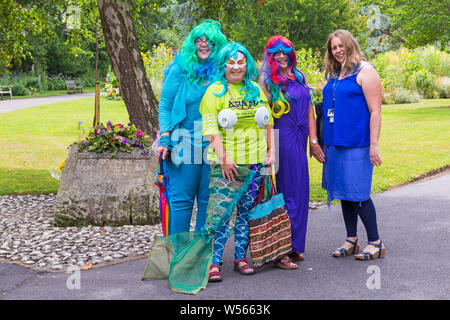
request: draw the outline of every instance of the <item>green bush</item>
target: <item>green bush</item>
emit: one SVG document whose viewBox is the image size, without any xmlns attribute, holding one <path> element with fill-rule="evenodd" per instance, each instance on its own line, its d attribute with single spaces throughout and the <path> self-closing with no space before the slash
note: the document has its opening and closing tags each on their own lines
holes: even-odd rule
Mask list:
<svg viewBox="0 0 450 320">
<path fill-rule="evenodd" d="M 48 91 L 62 90 L 66 90 L 66 85 L 65 81 L 66 79 L 62 77 L 58 76 L 56 77 L 51 77 L 47 78 L 48 87 Z"/>
<path fill-rule="evenodd" d="M 436 80 L 434 75 L 425 69 L 421 69 L 412 73 L 411 78 L 411 82 L 419 93 L 425 98 L 435 98 L 437 94 L 435 94 L 436 90 L 435 91 L 436 86 L 435 84 Z"/>
<path fill-rule="evenodd" d="M 148 77 L 151 83 L 153 91 L 158 98 L 161 94 L 162 88 L 162 84 L 164 73 L 166 69 L 174 59 L 174 52 L 172 48 L 162 43 L 157 46 L 153 46 L 152 50 L 145 53 L 141 53 L 146 71 Z"/>
<path fill-rule="evenodd" d="M 26 96 L 30 94 L 29 90 L 21 83 L 20 82 L 12 85 L 12 95 L 15 96 Z"/>
<path fill-rule="evenodd" d="M 448 77 L 444 77 L 442 78 L 441 78 L 436 81 L 437 89 L 439 96 L 439 98 L 450 98 L 450 78 Z"/>
<path fill-rule="evenodd" d="M 415 103 L 420 101 L 421 97 L 417 92 L 412 91 L 402 88 L 388 88 L 384 90 L 383 89 L 382 103 L 385 104 L 390 104 L 411 103 Z"/>
<path fill-rule="evenodd" d="M 386 52 L 375 57 L 370 62 L 377 70 L 381 78 L 383 90 L 383 101 L 390 101 L 390 103 L 401 103 L 392 101 L 412 102 L 416 100 L 418 94 L 425 98 L 434 98 L 447 96 L 445 81 L 440 80 L 450 76 L 450 55 L 432 46 L 428 46 L 411 50 L 404 48 L 394 51 Z M 416 93 L 414 96 L 413 91 Z"/>
<path fill-rule="evenodd" d="M 296 51 L 297 62 L 297 66 L 299 70 L 305 74 L 306 80 L 308 85 L 313 88 L 315 92 L 312 97 L 313 103 L 322 102 L 322 90 L 326 83 L 324 74 L 324 70 L 321 70 L 322 59 L 320 53 L 320 52 L 309 49 L 307 50 L 302 48 Z"/>
</svg>

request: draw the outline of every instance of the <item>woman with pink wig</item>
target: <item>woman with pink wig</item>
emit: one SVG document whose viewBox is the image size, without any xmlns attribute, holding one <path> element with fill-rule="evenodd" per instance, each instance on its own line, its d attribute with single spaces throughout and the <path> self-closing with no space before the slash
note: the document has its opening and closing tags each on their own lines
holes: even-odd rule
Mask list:
<svg viewBox="0 0 450 320">
<path fill-rule="evenodd" d="M 283 194 L 288 212 L 291 220 L 292 242 L 293 252 L 288 256 L 280 260 L 277 264 L 280 268 L 289 269 L 298 268 L 292 260 L 297 261 L 304 260 L 305 244 L 309 204 L 309 177 L 307 155 L 307 144 L 309 135 L 311 155 L 320 162 L 324 162 L 324 155 L 321 148 L 317 142 L 316 127 L 313 107 L 311 101 L 311 92 L 315 91 L 308 86 L 304 75 L 297 67 L 297 61 L 295 51 L 291 42 L 285 37 L 279 35 L 269 38 L 264 53 L 264 61 L 261 68 L 259 83 L 271 103 L 274 126 L 278 135 L 278 170 L 276 174 L 277 190 Z"/>
</svg>

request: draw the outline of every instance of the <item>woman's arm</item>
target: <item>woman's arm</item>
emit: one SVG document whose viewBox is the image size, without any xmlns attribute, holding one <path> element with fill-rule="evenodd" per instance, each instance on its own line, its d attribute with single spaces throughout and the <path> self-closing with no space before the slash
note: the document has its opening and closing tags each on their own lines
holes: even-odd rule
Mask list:
<svg viewBox="0 0 450 320">
<path fill-rule="evenodd" d="M 267 151 L 267 153 L 265 163 L 266 168 L 267 167 L 271 167 L 275 162 L 275 141 L 274 134 L 273 125 L 267 125 L 266 128 Z"/>
<path fill-rule="evenodd" d="M 220 162 L 222 170 L 222 175 L 224 179 L 228 179 L 231 181 L 235 181 L 234 177 L 239 175 L 236 169 L 238 167 L 233 160 L 227 157 L 223 144 L 220 134 L 209 135 L 210 146 L 214 151 Z"/>
<path fill-rule="evenodd" d="M 160 129 L 160 136 L 170 136 L 170 117 L 173 106 L 174 100 L 178 92 L 182 77 L 181 69 L 178 65 L 174 64 L 169 71 L 166 76 L 164 80 L 164 85 L 162 89 L 160 101 L 158 108 L 158 117 Z M 158 160 L 161 155 L 164 160 L 168 152 L 168 147 L 160 145 L 156 150 Z"/>
<path fill-rule="evenodd" d="M 310 102 L 308 113 L 309 138 L 310 146 L 310 157 L 314 156 L 319 163 L 324 163 L 325 161 L 325 156 L 322 149 L 318 143 L 317 140 L 317 129 L 316 122 L 314 114 L 314 109 L 311 103 Z M 311 142 L 313 141 L 317 142 L 315 143 Z"/>
<path fill-rule="evenodd" d="M 266 155 L 265 166 L 270 168 L 275 162 L 275 142 L 273 125 L 267 125 L 266 128 L 267 153 Z M 270 98 L 271 96 L 267 89 L 263 80 L 263 77 L 261 76 L 258 81 L 258 83 L 263 92 L 267 99 L 268 103 L 270 103 Z M 270 106 L 269 108 L 269 113 L 270 111 Z"/>
<path fill-rule="evenodd" d="M 382 163 L 379 146 L 379 138 L 381 126 L 381 112 L 382 92 L 380 79 L 375 69 L 371 65 L 366 65 L 359 73 L 357 81 L 361 85 L 368 107 L 370 114 L 370 160 L 374 166 L 380 166 Z"/>
</svg>

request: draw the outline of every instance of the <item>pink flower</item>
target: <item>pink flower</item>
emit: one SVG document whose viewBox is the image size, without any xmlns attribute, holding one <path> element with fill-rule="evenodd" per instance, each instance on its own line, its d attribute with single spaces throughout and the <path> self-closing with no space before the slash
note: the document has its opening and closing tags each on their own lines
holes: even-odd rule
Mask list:
<svg viewBox="0 0 450 320">
<path fill-rule="evenodd" d="M 137 130 L 136 135 L 138 137 L 142 137 L 143 135 L 141 131 L 139 130 Z"/>
</svg>

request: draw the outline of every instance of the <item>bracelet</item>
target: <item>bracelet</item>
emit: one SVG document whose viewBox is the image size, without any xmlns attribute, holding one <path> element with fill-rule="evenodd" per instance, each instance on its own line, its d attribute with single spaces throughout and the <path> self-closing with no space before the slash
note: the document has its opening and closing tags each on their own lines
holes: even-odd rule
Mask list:
<svg viewBox="0 0 450 320">
<path fill-rule="evenodd" d="M 225 151 L 222 155 L 223 156 L 218 156 L 220 155 L 216 154 L 219 159 L 222 160 L 226 155 Z"/>
<path fill-rule="evenodd" d="M 160 138 L 158 146 L 167 147 L 165 148 L 170 148 L 171 144 L 171 141 L 170 136 L 164 135 L 165 136 L 160 136 Z"/>
</svg>

